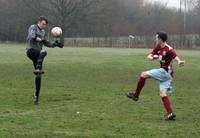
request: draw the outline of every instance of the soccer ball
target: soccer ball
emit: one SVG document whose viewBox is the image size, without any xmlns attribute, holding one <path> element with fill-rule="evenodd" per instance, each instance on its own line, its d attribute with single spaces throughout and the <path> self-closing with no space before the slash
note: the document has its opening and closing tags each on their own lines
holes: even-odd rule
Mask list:
<svg viewBox="0 0 200 138">
<path fill-rule="evenodd" d="M 59 27 L 54 27 L 51 29 L 51 33 L 53 37 L 60 37 L 62 34 L 62 29 Z"/>
</svg>

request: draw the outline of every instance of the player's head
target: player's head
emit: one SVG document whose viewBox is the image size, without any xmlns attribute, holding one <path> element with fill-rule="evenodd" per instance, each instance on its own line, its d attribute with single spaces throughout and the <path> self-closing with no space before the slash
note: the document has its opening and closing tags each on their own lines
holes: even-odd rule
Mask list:
<svg viewBox="0 0 200 138">
<path fill-rule="evenodd" d="M 166 42 L 168 38 L 167 33 L 163 31 L 160 31 L 156 33 L 156 43 L 159 44 Z"/>
<path fill-rule="evenodd" d="M 38 25 L 40 29 L 44 29 L 48 23 L 48 21 L 46 17 L 44 16 L 40 16 L 38 20 Z"/>
</svg>

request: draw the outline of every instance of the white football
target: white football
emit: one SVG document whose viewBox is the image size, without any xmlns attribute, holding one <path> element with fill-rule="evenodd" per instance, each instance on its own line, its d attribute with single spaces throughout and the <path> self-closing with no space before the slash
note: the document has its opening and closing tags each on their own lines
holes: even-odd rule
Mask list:
<svg viewBox="0 0 200 138">
<path fill-rule="evenodd" d="M 59 27 L 54 27 L 51 29 L 51 33 L 53 37 L 60 37 L 62 34 L 62 29 Z"/>
</svg>

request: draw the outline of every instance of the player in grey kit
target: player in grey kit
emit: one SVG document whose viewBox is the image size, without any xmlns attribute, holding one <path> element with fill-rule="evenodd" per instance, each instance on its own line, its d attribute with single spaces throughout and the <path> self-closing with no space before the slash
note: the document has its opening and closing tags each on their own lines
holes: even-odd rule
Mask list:
<svg viewBox="0 0 200 138">
<path fill-rule="evenodd" d="M 29 59 L 31 59 L 33 63 L 34 69 L 35 69 L 33 73 L 36 75 L 35 78 L 35 91 L 33 96 L 34 102 L 34 104 L 38 104 L 39 100 L 40 91 L 41 85 L 41 76 L 44 72 L 42 70 L 42 64 L 44 59 L 47 54 L 47 52 L 46 51 L 42 49 L 43 45 L 50 48 L 58 47 L 62 48 L 64 44 L 64 42 L 58 42 L 58 40 L 57 40 L 53 43 L 51 43 L 46 39 L 45 30 L 47 23 L 48 25 L 48 21 L 45 16 L 41 16 L 39 19 L 37 24 L 33 25 L 30 26 L 28 30 L 27 43 L 28 43 L 27 47 L 27 51 L 26 53 Z"/>
</svg>

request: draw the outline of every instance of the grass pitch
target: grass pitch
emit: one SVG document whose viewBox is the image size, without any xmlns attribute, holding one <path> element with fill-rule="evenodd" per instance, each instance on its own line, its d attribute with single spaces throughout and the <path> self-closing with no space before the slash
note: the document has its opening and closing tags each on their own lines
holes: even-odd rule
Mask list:
<svg viewBox="0 0 200 138">
<path fill-rule="evenodd" d="M 142 92 L 138 102 L 131 101 L 125 97 L 124 93 L 134 89 L 138 75 L 143 71 L 153 68 L 158 68 L 159 64 L 158 61 L 151 62 L 145 59 L 149 49 L 121 49 L 99 48 L 63 48 L 47 49 L 48 53 L 44 63 L 44 68 L 45 74 L 42 79 L 42 83 L 40 103 L 38 106 L 33 105 L 31 97 L 34 91 L 34 75 L 32 74 L 33 68 L 31 62 L 25 55 L 25 46 L 18 44 L 0 44 L 0 137 L 5 138 L 166 138 L 192 138 L 199 137 L 200 131 L 200 77 L 199 73 L 200 67 L 199 61 L 200 57 L 200 51 L 186 50 L 177 50 L 180 57 L 187 60 L 187 65 L 181 69 L 175 65 L 175 79 L 173 85 L 176 90 L 176 92 L 170 96 L 170 99 L 177 117 L 177 121 L 164 121 L 162 117 L 165 111 L 159 96 L 158 82 L 153 80 L 148 80 Z"/>
</svg>

